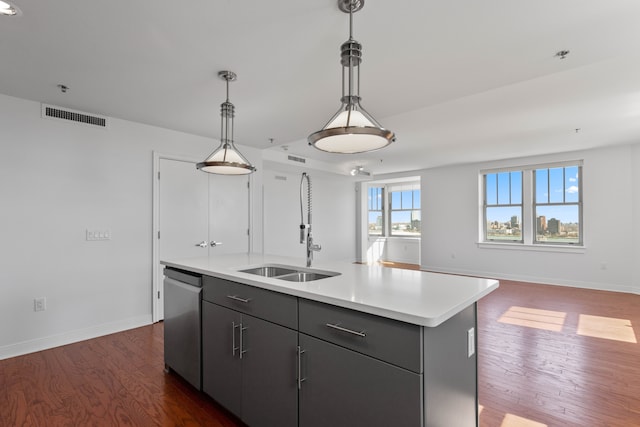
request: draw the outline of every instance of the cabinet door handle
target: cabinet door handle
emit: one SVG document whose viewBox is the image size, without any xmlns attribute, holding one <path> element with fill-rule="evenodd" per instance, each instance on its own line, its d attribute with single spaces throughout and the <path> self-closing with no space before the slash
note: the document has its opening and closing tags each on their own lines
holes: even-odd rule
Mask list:
<svg viewBox="0 0 640 427">
<path fill-rule="evenodd" d="M 302 350 L 300 346 L 297 346 L 298 365 L 297 374 L 297 385 L 299 390 L 301 390 L 302 384 L 302 382 L 306 381 L 307 377 L 303 378 L 302 375 L 302 356 L 306 351 L 307 350 Z"/>
<path fill-rule="evenodd" d="M 243 358 L 243 354 L 247 352 L 247 350 L 244 350 L 244 344 L 243 346 L 244 338 L 244 331 L 245 331 L 249 328 L 247 327 L 243 327 L 241 323 L 240 326 L 240 337 L 239 358 L 241 359 Z"/>
<path fill-rule="evenodd" d="M 358 332 L 347 328 L 342 327 L 337 324 L 326 323 L 326 326 L 333 329 L 355 335 L 361 337 L 366 337 L 366 333 L 363 331 Z"/>
<path fill-rule="evenodd" d="M 248 303 L 252 300 L 248 299 L 242 298 L 235 295 L 227 295 L 227 298 L 244 303 Z"/>
<path fill-rule="evenodd" d="M 235 357 L 236 353 L 236 351 L 240 349 L 241 348 L 236 346 L 235 333 L 236 328 L 241 327 L 241 324 L 236 325 L 235 322 L 232 322 L 232 356 Z"/>
</svg>

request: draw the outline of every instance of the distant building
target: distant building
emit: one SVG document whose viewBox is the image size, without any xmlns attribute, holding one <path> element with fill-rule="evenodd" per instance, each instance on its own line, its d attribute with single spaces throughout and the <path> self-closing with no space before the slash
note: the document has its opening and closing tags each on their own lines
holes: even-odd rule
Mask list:
<svg viewBox="0 0 640 427">
<path fill-rule="evenodd" d="M 538 217 L 537 218 L 537 232 L 540 234 L 544 233 L 547 229 L 547 225 L 546 218 L 545 216 L 540 216 Z"/>
<path fill-rule="evenodd" d="M 511 219 L 510 224 L 511 222 L 511 228 L 520 228 L 519 216 L 512 216 Z"/>
<path fill-rule="evenodd" d="M 561 224 L 560 220 L 553 218 L 552 218 L 548 221 L 547 228 L 548 232 L 551 234 L 559 234 L 561 229 Z"/>
</svg>

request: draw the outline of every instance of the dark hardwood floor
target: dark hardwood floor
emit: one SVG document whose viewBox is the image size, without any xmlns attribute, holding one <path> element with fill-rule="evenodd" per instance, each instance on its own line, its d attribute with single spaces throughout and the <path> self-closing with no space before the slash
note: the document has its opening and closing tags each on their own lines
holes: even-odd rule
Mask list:
<svg viewBox="0 0 640 427">
<path fill-rule="evenodd" d="M 480 302 L 478 331 L 480 422 L 481 427 L 621 426 L 640 426 L 640 296 L 634 295 L 503 281 L 500 288 Z M 144 327 L 27 355 L 0 361 L 0 426 L 244 426 L 237 419 L 175 375 L 163 372 L 163 323 Z"/>
<path fill-rule="evenodd" d="M 623 427 L 640 426 L 640 295 L 598 291 L 556 286 L 501 281 L 501 288 L 479 302 L 479 398 L 482 409 L 480 417 L 482 426 L 516 426 L 531 427 L 554 426 L 618 426 Z"/>
</svg>

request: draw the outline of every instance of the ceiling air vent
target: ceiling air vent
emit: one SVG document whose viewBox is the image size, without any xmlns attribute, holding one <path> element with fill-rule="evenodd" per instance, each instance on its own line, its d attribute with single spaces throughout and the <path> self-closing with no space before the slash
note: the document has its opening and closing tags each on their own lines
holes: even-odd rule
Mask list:
<svg viewBox="0 0 640 427">
<path fill-rule="evenodd" d="M 109 121 L 107 117 L 100 116 L 79 111 L 63 108 L 45 104 L 42 104 L 42 117 L 45 118 L 57 120 L 62 120 L 104 128 L 108 128 Z"/>
<path fill-rule="evenodd" d="M 288 155 L 288 160 L 289 160 L 302 163 L 306 163 L 306 159 L 303 158 L 290 155 Z"/>
</svg>

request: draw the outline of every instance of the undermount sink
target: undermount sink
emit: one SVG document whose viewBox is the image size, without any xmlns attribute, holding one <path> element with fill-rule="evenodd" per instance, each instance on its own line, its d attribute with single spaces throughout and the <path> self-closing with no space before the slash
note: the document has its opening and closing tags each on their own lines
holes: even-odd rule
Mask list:
<svg viewBox="0 0 640 427">
<path fill-rule="evenodd" d="M 306 272 L 301 271 L 279 277 L 279 279 L 294 282 L 307 282 L 335 276 L 336 274 L 328 274 L 313 272 Z"/>
<path fill-rule="evenodd" d="M 273 277 L 282 276 L 288 274 L 296 273 L 298 271 L 296 270 L 278 266 L 261 266 L 244 270 L 240 270 L 240 272 L 244 272 L 250 274 L 258 275 L 266 277 Z"/>
<path fill-rule="evenodd" d="M 273 265 L 264 265 L 247 269 L 239 270 L 241 272 L 293 282 L 307 282 L 337 276 L 342 273 L 336 272 L 319 270 L 307 269 L 289 266 Z"/>
</svg>

